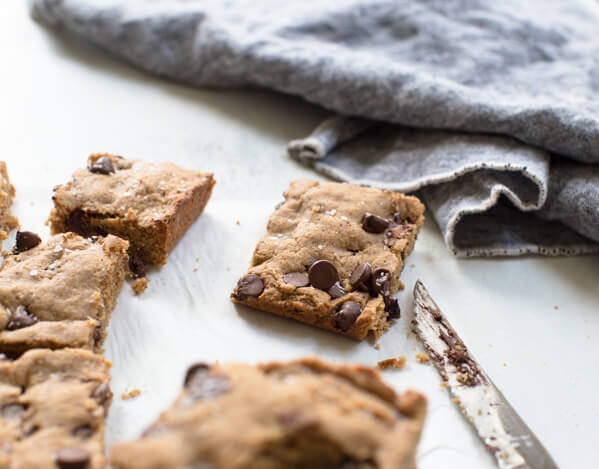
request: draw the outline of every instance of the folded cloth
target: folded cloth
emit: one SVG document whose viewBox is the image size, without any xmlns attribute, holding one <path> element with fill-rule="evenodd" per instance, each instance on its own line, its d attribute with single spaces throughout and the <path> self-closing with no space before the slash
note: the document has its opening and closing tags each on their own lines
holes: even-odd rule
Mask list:
<svg viewBox="0 0 599 469">
<path fill-rule="evenodd" d="M 505 0 L 493 3 L 487 0 L 357 0 L 290 2 L 267 0 L 30 0 L 33 15 L 48 24 L 63 27 L 92 41 L 149 72 L 199 86 L 259 86 L 294 94 L 341 114 L 323 123 L 310 137 L 289 143 L 289 155 L 337 179 L 407 191 L 419 190 L 439 226 L 450 249 L 458 256 L 538 254 L 560 255 L 599 252 L 599 35 L 599 4 L 593 0 Z"/>
</svg>

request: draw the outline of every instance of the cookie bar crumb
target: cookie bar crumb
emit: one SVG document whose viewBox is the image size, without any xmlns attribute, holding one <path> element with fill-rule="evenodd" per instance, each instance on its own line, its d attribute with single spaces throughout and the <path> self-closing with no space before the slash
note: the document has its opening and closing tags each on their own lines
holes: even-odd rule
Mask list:
<svg viewBox="0 0 599 469">
<path fill-rule="evenodd" d="M 380 369 L 403 369 L 405 365 L 407 360 L 405 356 L 401 356 L 397 358 L 391 358 L 383 360 L 378 362 L 377 365 Z"/>
<path fill-rule="evenodd" d="M 127 392 L 127 391 L 121 394 L 121 398 L 124 400 L 128 400 L 129 399 L 134 398 L 141 394 L 141 390 L 136 388 Z"/>
<path fill-rule="evenodd" d="M 149 282 L 147 277 L 142 277 L 134 280 L 132 284 L 132 288 L 133 290 L 135 295 L 139 295 L 143 293 L 147 288 Z"/>
</svg>

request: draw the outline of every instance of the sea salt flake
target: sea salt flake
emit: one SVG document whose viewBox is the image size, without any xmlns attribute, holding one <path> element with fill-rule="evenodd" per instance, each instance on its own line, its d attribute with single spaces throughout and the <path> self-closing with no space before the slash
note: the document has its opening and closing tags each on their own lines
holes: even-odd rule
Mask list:
<svg viewBox="0 0 599 469">
<path fill-rule="evenodd" d="M 38 275 L 39 271 L 36 269 L 34 269 L 30 271 L 30 275 L 33 276 L 34 276 Z"/>
</svg>

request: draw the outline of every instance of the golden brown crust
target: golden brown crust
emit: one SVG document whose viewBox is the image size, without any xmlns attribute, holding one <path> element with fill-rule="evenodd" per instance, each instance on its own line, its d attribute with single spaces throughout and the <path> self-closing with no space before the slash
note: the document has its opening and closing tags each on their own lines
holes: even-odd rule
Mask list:
<svg viewBox="0 0 599 469">
<path fill-rule="evenodd" d="M 115 172 L 107 174 L 93 173 L 87 168 L 76 170 L 71 181 L 55 188 L 53 198 L 55 207 L 51 212 L 49 220 L 52 233 L 72 231 L 85 235 L 111 233 L 129 241 L 131 245 L 131 252 L 149 264 L 165 264 L 169 253 L 204 209 L 210 197 L 215 182 L 212 174 L 183 169 L 171 163 L 151 163 L 127 159 L 109 154 L 92 154 L 88 160 L 88 168 L 102 158 L 108 158 L 112 163 Z"/>
<path fill-rule="evenodd" d="M 167 467 L 177 469 L 206 466 L 230 469 L 245 468 L 268 469 L 312 467 L 327 468 L 353 467 L 387 469 L 413 469 L 415 452 L 426 412 L 426 399 L 421 394 L 410 391 L 398 395 L 382 381 L 377 371 L 363 366 L 329 364 L 317 358 L 307 358 L 286 362 L 267 363 L 253 367 L 245 364 L 201 365 L 188 374 L 185 387 L 177 399 L 138 440 L 116 444 L 111 450 L 111 465 L 117 469 L 143 469 Z"/>
<path fill-rule="evenodd" d="M 382 295 L 374 295 L 352 288 L 348 279 L 360 263 L 369 263 L 373 269 L 384 268 L 391 273 L 390 294 L 401 288 L 399 277 L 407 257 L 412 250 L 419 230 L 423 223 L 424 206 L 416 198 L 393 192 L 341 183 L 320 184 L 309 179 L 292 182 L 286 194 L 284 203 L 277 208 L 269 220 L 266 234 L 258 243 L 253 255 L 252 264 L 246 275 L 258 275 L 265 287 L 258 296 L 243 295 L 237 287 L 231 296 L 234 302 L 297 320 L 360 340 L 370 335 L 377 339 L 391 323 Z M 310 265 L 321 258 L 333 263 L 338 271 L 341 285 L 347 294 L 335 299 L 328 292 L 309 285 L 297 287 L 284 281 L 283 275 L 292 272 L 307 272 Z M 349 329 L 341 330 L 335 321 L 335 313 L 347 300 L 360 304 L 361 312 Z M 362 216 L 368 212 L 389 220 L 398 214 L 399 223 L 390 224 L 389 229 L 378 233 L 366 232 L 361 225 Z"/>
</svg>

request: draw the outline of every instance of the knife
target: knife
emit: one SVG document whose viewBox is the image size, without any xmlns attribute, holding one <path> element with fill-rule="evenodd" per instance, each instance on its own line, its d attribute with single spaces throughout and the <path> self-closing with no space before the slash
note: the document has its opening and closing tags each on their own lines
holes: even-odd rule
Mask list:
<svg viewBox="0 0 599 469">
<path fill-rule="evenodd" d="M 419 279 L 414 288 L 414 318 L 412 322 L 413 329 L 423 343 L 428 355 L 447 385 L 466 418 L 475 428 L 484 445 L 496 458 L 499 468 L 504 469 L 557 469 L 557 466 L 547 451 L 475 360 Z"/>
</svg>

